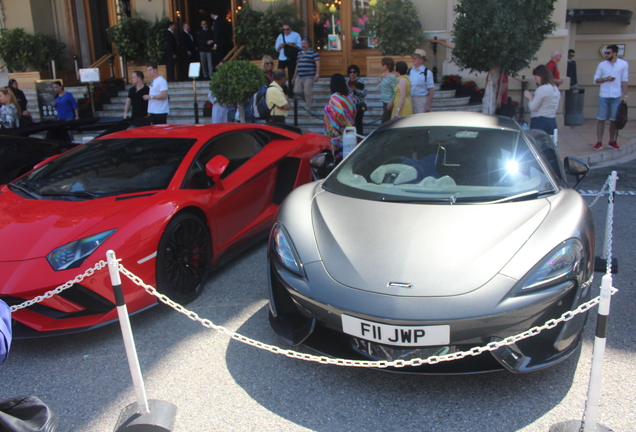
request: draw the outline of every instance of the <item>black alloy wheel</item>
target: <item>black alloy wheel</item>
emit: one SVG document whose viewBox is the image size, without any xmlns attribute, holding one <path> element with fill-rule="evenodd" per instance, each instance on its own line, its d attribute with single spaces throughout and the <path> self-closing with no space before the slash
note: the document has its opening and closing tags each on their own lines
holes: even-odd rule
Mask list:
<svg viewBox="0 0 636 432">
<path fill-rule="evenodd" d="M 166 295 L 176 302 L 183 304 L 193 301 L 202 292 L 210 269 L 211 255 L 211 241 L 208 229 L 201 219 L 190 213 L 180 213 L 171 220 L 165 230 L 159 243 L 156 265 L 157 285 L 157 290 Z"/>
</svg>

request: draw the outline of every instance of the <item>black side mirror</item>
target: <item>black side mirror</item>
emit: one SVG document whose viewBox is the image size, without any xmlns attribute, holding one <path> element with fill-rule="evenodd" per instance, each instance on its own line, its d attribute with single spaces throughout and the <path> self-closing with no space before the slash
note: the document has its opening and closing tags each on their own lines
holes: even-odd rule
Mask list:
<svg viewBox="0 0 636 432">
<path fill-rule="evenodd" d="M 564 157 L 564 169 L 566 174 L 570 175 L 575 176 L 577 182 L 574 187 L 575 190 L 578 190 L 581 184 L 589 171 L 589 165 L 585 162 L 579 159 L 571 157 Z"/>
<path fill-rule="evenodd" d="M 321 179 L 326 177 L 334 168 L 334 156 L 332 152 L 324 152 L 318 154 L 311 158 L 309 162 L 313 172 L 315 180 Z"/>
</svg>

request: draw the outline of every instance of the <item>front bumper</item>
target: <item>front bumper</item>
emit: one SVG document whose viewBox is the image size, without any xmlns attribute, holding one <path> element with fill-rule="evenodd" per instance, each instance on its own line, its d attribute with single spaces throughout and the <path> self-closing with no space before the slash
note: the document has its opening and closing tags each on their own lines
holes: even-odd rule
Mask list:
<svg viewBox="0 0 636 432">
<path fill-rule="evenodd" d="M 575 282 L 548 290 L 516 297 L 506 297 L 514 282 L 509 279 L 496 277 L 484 288 L 461 296 L 445 297 L 405 297 L 382 295 L 343 286 L 330 278 L 319 261 L 305 265 L 306 279 L 288 271 L 274 260 L 269 259 L 270 322 L 274 330 L 287 342 L 293 345 L 303 344 L 326 355 L 356 360 L 407 360 L 464 351 L 520 333 L 558 317 L 590 298 L 590 288 L 582 289 Z M 534 371 L 553 365 L 567 358 L 578 348 L 587 314 L 580 314 L 550 330 L 546 330 L 535 336 L 481 355 L 437 364 L 395 369 L 400 372 L 429 373 L 473 373 L 505 369 L 519 373 Z M 446 346 L 402 348 L 375 343 L 342 333 L 342 314 L 382 324 L 406 326 L 425 326 L 446 324 L 450 326 L 450 343 Z"/>
</svg>

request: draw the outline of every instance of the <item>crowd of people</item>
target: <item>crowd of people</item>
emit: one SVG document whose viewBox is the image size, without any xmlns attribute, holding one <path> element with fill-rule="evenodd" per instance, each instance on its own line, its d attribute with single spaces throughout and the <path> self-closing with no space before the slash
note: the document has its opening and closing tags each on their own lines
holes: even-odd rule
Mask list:
<svg viewBox="0 0 636 432">
<path fill-rule="evenodd" d="M 210 18 L 201 20 L 201 29 L 192 35 L 188 23 L 183 23 L 181 34 L 177 37 L 174 23 L 170 22 L 166 32 L 167 62 L 167 79 L 159 75 L 156 64 L 148 65 L 147 74 L 152 80 L 149 86 L 144 83 L 144 72 L 134 71 L 131 78 L 132 84 L 126 100 L 123 116 L 134 119 L 150 117 L 152 124 L 166 124 L 169 111 L 168 82 L 187 75 L 188 64 L 200 60 L 202 79 L 209 79 L 222 62 L 229 46 L 227 22 L 217 11 L 211 11 Z M 266 93 L 266 102 L 271 114 L 267 121 L 274 123 L 284 123 L 291 108 L 290 99 L 303 100 L 305 109 L 310 113 L 314 104 L 313 89 L 321 74 L 320 52 L 313 48 L 311 39 L 293 31 L 291 22 L 285 22 L 273 46 L 278 53 L 278 65 L 275 69 L 275 61 L 269 54 L 262 57 L 261 68 L 269 86 Z M 386 57 L 381 60 L 381 74 L 377 88 L 382 104 L 382 121 L 430 111 L 435 89 L 433 73 L 424 64 L 427 59 L 425 49 L 415 49 L 411 56 L 412 65 Z M 363 122 L 367 106 L 365 99 L 369 91 L 357 65 L 351 64 L 345 74 L 331 75 L 330 88 L 331 95 L 324 109 L 324 130 L 333 140 L 337 149 L 341 146 L 340 137 L 346 127 L 354 126 L 358 135 L 364 134 Z M 619 104 L 627 99 L 628 63 L 618 58 L 617 45 L 608 45 L 604 54 L 608 58 L 598 66 L 593 82 L 600 85 L 596 150 L 602 149 L 602 138 L 606 119 L 610 121 L 610 148 L 617 149 L 615 121 Z M 547 64 L 536 67 L 532 72 L 537 86 L 534 91 L 526 90 L 523 95 L 527 99 L 531 117 L 530 128 L 541 129 L 552 135 L 557 128 L 556 115 L 561 96 L 559 88 L 563 83 L 558 66 L 562 57 L 560 51 L 554 51 Z M 25 121 L 31 121 L 26 99 L 15 80 L 10 80 L 9 85 L 0 91 L 0 124 L 2 128 L 20 127 Z M 53 84 L 56 95 L 54 103 L 60 120 L 78 119 L 77 104 L 71 94 L 65 91 L 60 81 Z M 508 73 L 499 76 L 496 114 L 511 116 L 508 93 Z M 234 121 L 235 107 L 220 104 L 210 92 L 207 99 L 213 103 L 212 123 Z M 572 89 L 578 86 L 574 49 L 569 49 L 568 54 L 567 74 Z M 177 59 L 183 59 L 182 68 L 178 67 Z M 248 112 L 247 121 L 253 121 Z"/>
</svg>

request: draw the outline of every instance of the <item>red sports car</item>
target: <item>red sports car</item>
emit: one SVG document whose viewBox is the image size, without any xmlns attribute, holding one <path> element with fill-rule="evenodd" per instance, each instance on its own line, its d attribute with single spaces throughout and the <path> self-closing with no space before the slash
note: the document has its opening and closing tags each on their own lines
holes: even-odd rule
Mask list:
<svg viewBox="0 0 636 432">
<path fill-rule="evenodd" d="M 250 124 L 218 124 L 214 125 L 179 125 L 144 127 L 112 134 L 45 161 L 35 169 L 0 189 L 0 297 L 11 305 L 19 304 L 65 283 L 103 259 L 107 250 L 113 249 L 128 269 L 176 301 L 186 303 L 196 298 L 203 288 L 209 271 L 246 246 L 268 234 L 279 205 L 292 189 L 315 179 L 309 162 L 312 157 L 331 150 L 331 141 L 325 136 L 292 128 Z M 14 312 L 14 336 L 25 337 L 76 332 L 100 326 L 116 319 L 115 302 L 107 271 L 101 271 L 46 301 Z M 156 299 L 124 277 L 123 286 L 129 311 L 136 312 L 153 305 Z"/>
</svg>

